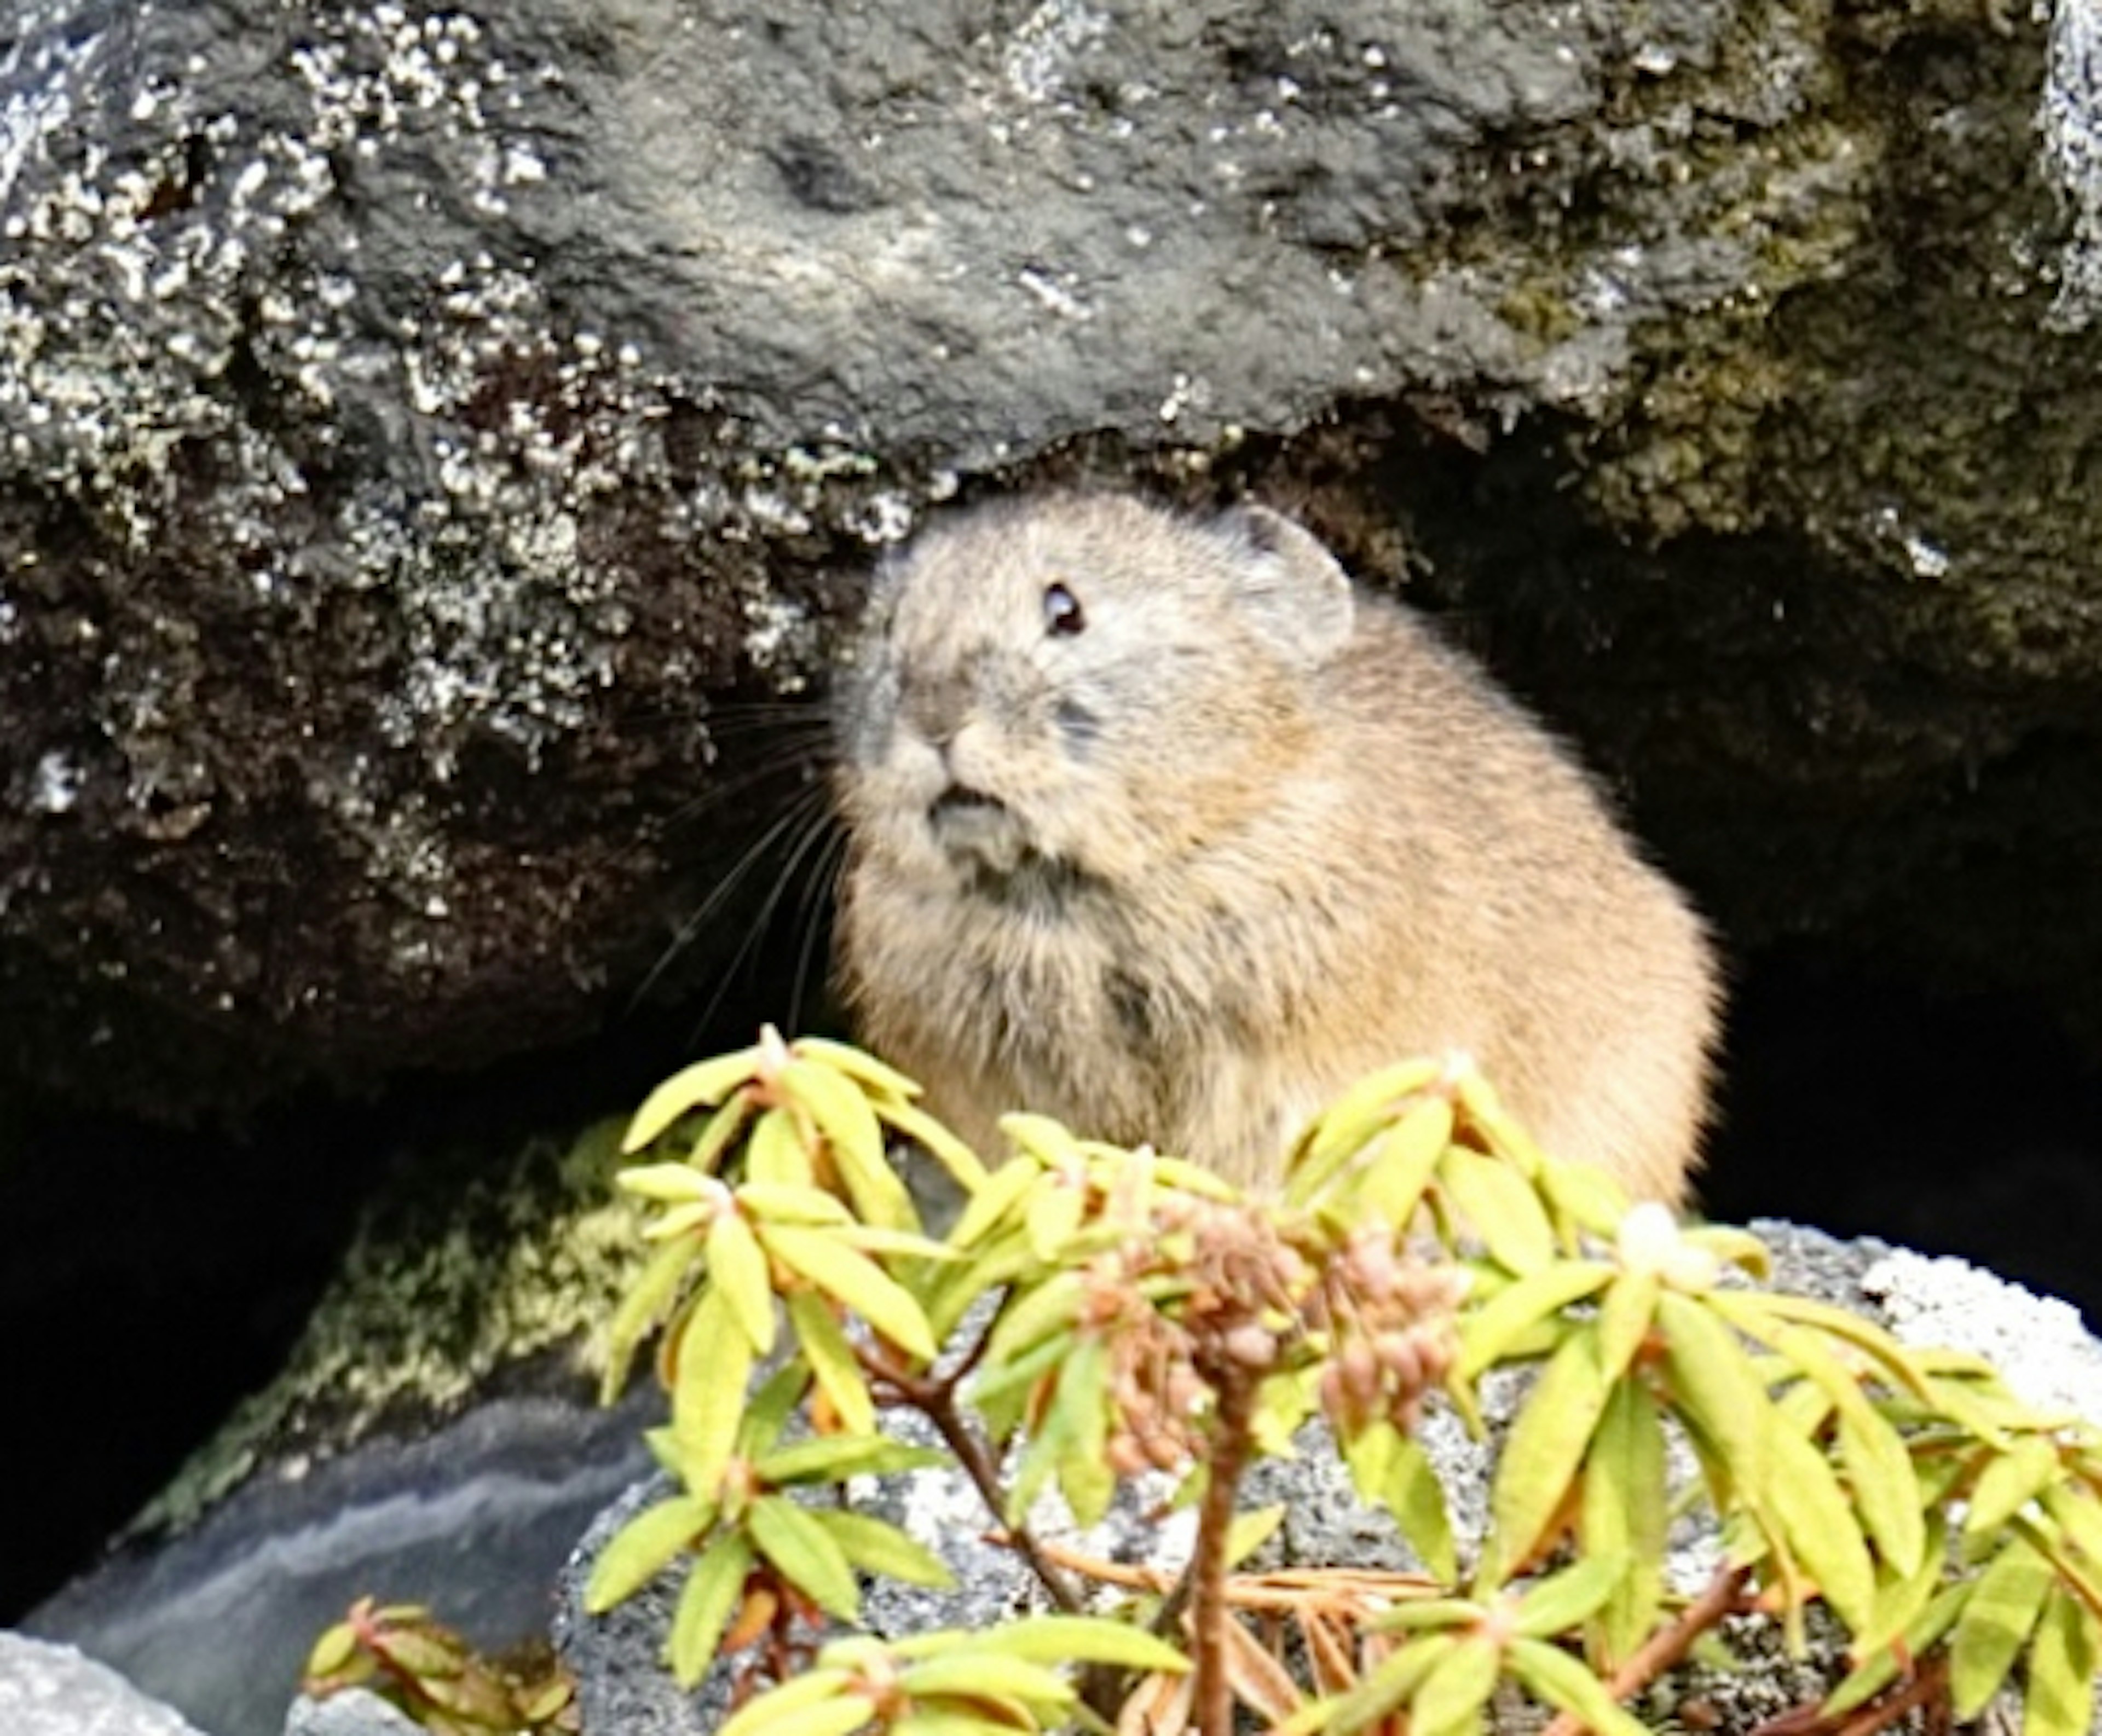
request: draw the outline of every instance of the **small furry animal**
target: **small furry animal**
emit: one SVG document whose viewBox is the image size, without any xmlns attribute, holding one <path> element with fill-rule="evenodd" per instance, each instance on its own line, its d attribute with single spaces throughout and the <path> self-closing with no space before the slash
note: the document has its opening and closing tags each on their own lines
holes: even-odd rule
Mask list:
<svg viewBox="0 0 2102 1736">
<path fill-rule="evenodd" d="M 982 508 L 928 533 L 882 567 L 838 692 L 836 800 L 849 839 L 838 940 L 840 976 L 864 1040 L 925 1083 L 931 1107 L 974 1144 L 993 1141 L 996 1115 L 1021 1106 L 1055 1115 L 1090 1137 L 1154 1143 L 1250 1185 L 1274 1181 L 1303 1122 L 1356 1077 L 1410 1054 L 1466 1051 L 1549 1150 L 1608 1166 L 1638 1194 L 1677 1202 L 1698 1155 L 1718 1009 L 1717 972 L 1701 926 L 1674 887 L 1640 859 L 1572 756 L 1481 671 L 1405 609 L 1356 590 L 1328 549 L 1293 520 L 1253 505 L 1197 522 L 1119 496 L 1080 494 Z"/>
</svg>

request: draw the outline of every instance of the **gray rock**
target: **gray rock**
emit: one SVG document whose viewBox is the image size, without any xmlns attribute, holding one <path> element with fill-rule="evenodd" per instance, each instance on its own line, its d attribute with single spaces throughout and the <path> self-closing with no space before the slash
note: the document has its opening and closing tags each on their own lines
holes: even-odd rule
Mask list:
<svg viewBox="0 0 2102 1736">
<path fill-rule="evenodd" d="M 283 1736 L 419 1736 L 423 1728 L 393 1706 L 365 1690 L 353 1690 L 317 1701 L 302 1697 L 294 1702 L 284 1724 Z"/>
<path fill-rule="evenodd" d="M 199 1736 L 196 1728 L 169 1707 L 146 1697 L 114 1671 L 69 1647 L 0 1630 L 0 1726 L 11 1736 Z"/>
<path fill-rule="evenodd" d="M 638 1436 L 650 1413 L 645 1406 L 612 1412 L 540 1400 L 484 1402 L 451 1426 L 410 1444 L 381 1437 L 320 1466 L 282 1465 L 251 1481 L 186 1535 L 153 1549 L 137 1548 L 69 1587 L 28 1619 L 33 1632 L 73 1642 L 181 1708 L 219 1736 L 277 1736 L 315 1640 L 360 1596 L 431 1605 L 442 1621 L 485 1650 L 500 1650 L 546 1633 L 553 1576 L 582 1526 L 647 1464 Z"/>
<path fill-rule="evenodd" d="M 2003 8 L 1751 7 L 1735 0 L 1392 7 L 1335 0 L 1210 0 L 1194 7 L 787 3 L 760 22 L 721 4 L 552 0 L 427 15 L 387 0 L 325 7 L 38 0 L 0 50 L 0 1047 L 26 1075 L 154 1112 L 228 1106 L 317 1077 L 363 1082 L 410 1064 L 466 1064 L 592 1030 L 663 959 L 670 934 L 790 801 L 809 742 L 724 728 L 725 698 L 795 694 L 818 680 L 863 559 L 955 489 L 1095 473 L 1195 498 L 1251 485 L 1300 503 L 1367 574 L 1455 608 L 1613 774 L 1638 777 L 1655 835 L 1738 941 L 1823 928 L 2095 1013 L 2102 920 L 2092 913 L 2097 495 L 2078 481 L 2102 415 L 2086 320 L 2098 175 L 2088 10 L 2062 0 L 2051 27 Z M 712 976 L 741 923 L 704 931 L 672 977 Z"/>
</svg>

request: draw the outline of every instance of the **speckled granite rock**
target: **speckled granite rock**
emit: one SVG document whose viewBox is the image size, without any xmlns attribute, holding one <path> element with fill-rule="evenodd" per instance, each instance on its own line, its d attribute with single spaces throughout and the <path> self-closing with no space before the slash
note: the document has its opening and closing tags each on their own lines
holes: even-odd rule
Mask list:
<svg viewBox="0 0 2102 1736">
<path fill-rule="evenodd" d="M 2024 981 L 2074 1012 L 2096 1007 L 2095 704 L 2102 493 L 2083 485 L 2102 411 L 2094 385 L 2098 101 L 2089 0 L 2060 0 L 2055 22 L 1971 2 L 1822 8 L 1726 0 L 1391 8 L 1323 0 L 1156 8 L 787 3 L 768 15 L 660 0 L 521 0 L 502 7 L 31 0 L 0 45 L 0 1056 L 19 1074 L 157 1113 L 234 1105 L 313 1077 L 366 1082 L 406 1065 L 466 1064 L 593 1029 L 796 785 L 744 786 L 757 755 L 717 707 L 809 684 L 867 554 L 952 489 L 1093 471 L 1191 497 L 1249 485 L 1302 506 L 1368 574 L 1453 607 L 1616 775 L 1638 774 L 1650 831 L 1738 941 L 1833 927 L 1960 978 Z M 712 972 L 738 923 L 698 936 L 690 968 Z"/>
<path fill-rule="evenodd" d="M 140 1693 L 115 1672 L 71 1648 L 0 1630 L 0 1726 L 11 1736 L 199 1736 L 197 1729 L 170 1708 Z"/>
<path fill-rule="evenodd" d="M 295 1701 L 284 1725 L 284 1736 L 417 1736 L 423 1728 L 400 1711 L 371 1694 L 361 1690 L 352 1690 L 318 1702 L 304 1698 Z"/>
</svg>

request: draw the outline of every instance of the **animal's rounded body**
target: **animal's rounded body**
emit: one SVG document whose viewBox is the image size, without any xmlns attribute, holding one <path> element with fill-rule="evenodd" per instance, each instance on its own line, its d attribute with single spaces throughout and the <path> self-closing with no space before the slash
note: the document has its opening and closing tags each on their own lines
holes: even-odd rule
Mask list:
<svg viewBox="0 0 2102 1736">
<path fill-rule="evenodd" d="M 1701 926 L 1674 887 L 1642 859 L 1575 760 L 1478 668 L 1404 609 L 1355 591 L 1325 548 L 1293 522 L 1257 507 L 1198 523 L 1116 496 L 1065 496 L 983 510 L 927 534 L 879 574 L 866 628 L 840 684 L 838 804 L 850 839 L 838 940 L 842 980 L 864 1040 L 927 1083 L 932 1107 L 971 1140 L 990 1140 L 997 1114 L 1022 1106 L 1057 1115 L 1087 1135 L 1171 1149 L 1248 1184 L 1270 1180 L 1303 1121 L 1356 1077 L 1406 1054 L 1467 1052 L 1550 1151 L 1607 1165 L 1639 1194 L 1675 1201 L 1696 1158 L 1716 1021 L 1716 968 Z"/>
</svg>

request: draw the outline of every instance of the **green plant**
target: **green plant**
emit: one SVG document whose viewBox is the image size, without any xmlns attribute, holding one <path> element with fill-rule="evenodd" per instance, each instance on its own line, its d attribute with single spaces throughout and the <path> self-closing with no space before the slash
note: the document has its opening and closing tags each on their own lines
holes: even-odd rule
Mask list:
<svg viewBox="0 0 2102 1736">
<path fill-rule="evenodd" d="M 1279 1198 L 1253 1200 L 1182 1160 L 1083 1141 L 1042 1117 L 1009 1117 L 1012 1154 L 993 1171 L 916 1106 L 912 1084 L 856 1050 L 766 1032 L 754 1047 L 685 1070 L 651 1096 L 631 1127 L 623 1186 L 656 1208 L 645 1233 L 659 1245 L 612 1325 L 608 1394 L 654 1326 L 672 1415 L 650 1443 L 681 1491 L 633 1518 L 601 1555 L 588 1596 L 601 1610 L 685 1558 L 667 1653 L 681 1681 L 734 1654 L 747 1703 L 727 1729 L 963 1736 L 1075 1722 L 1226 1736 L 1239 1704 L 1294 1736 L 1405 1727 L 1414 1736 L 1474 1736 L 1500 1686 L 1548 1708 L 1556 1736 L 1640 1730 L 1623 1705 L 1734 1614 L 1763 1613 L 1800 1649 L 1807 1611 L 1821 1602 L 1847 1632 L 1851 1668 L 1791 1729 L 1871 1730 L 1930 1698 L 1969 1718 L 2019 1673 L 2029 1736 L 2084 1733 L 2102 1638 L 2102 1444 L 2084 1424 L 2032 1413 L 1976 1359 L 1909 1350 L 1845 1309 L 1743 1284 L 1766 1251 L 1741 1230 L 1681 1227 L 1658 1206 L 1630 1206 L 1608 1177 L 1543 1156 L 1465 1064 L 1412 1061 L 1363 1081 L 1312 1125 L 1292 1153 Z M 819 1616 L 853 1628 L 863 1572 L 938 1583 L 943 1566 L 891 1526 L 816 1499 L 848 1477 L 926 1460 L 876 1432 L 880 1410 L 922 1414 L 1058 1612 L 987 1633 L 822 1640 Z M 1253 1573 L 1241 1566 L 1277 1517 L 1239 1510 L 1245 1472 L 1323 1419 L 1365 1499 L 1388 1512 L 1428 1571 Z M 1106 1512 L 1120 1481 L 1147 1468 L 1175 1471 L 1198 1517 L 1193 1559 L 1178 1576 L 1123 1569 L 1047 1545 L 1029 1521 L 1050 1490 L 1084 1525 Z M 1415 1420 L 1434 1391 L 1481 1428 L 1483 1380 L 1521 1364 L 1536 1370 L 1498 1442 L 1486 1534 L 1464 1561 Z M 946 1236 L 929 1237 L 885 1156 L 893 1134 L 931 1152 L 965 1196 Z M 1721 1566 L 1696 1596 L 1666 1585 L 1666 1530 L 1684 1506 L 1705 1507 L 1720 1534 Z M 1695 1468 L 1676 1490 L 1668 1468 L 1675 1437 Z M 1089 1664 L 1086 1696 L 1049 1664 Z"/>
<path fill-rule="evenodd" d="M 388 1702 L 436 1736 L 574 1736 L 579 1728 L 572 1682 L 550 1659 L 543 1667 L 508 1669 L 481 1658 L 458 1634 L 441 1624 L 420 1605 L 382 1605 L 362 1597 L 316 1641 L 304 1673 L 301 1691 L 317 1700 L 353 1687 L 363 1687 Z"/>
</svg>

